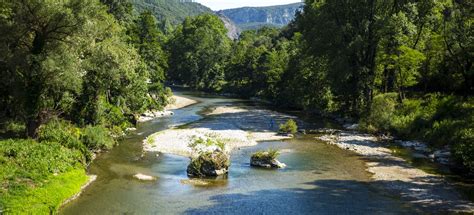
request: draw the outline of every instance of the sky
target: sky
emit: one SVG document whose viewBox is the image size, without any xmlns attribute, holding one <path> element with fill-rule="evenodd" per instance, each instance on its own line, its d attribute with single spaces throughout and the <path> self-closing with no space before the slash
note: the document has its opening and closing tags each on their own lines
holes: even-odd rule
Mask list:
<svg viewBox="0 0 474 215">
<path fill-rule="evenodd" d="M 212 9 L 213 10 L 220 10 L 225 9 L 242 7 L 249 6 L 265 6 L 280 5 L 293 3 L 298 2 L 302 2 L 299 0 L 194 0 Z"/>
</svg>

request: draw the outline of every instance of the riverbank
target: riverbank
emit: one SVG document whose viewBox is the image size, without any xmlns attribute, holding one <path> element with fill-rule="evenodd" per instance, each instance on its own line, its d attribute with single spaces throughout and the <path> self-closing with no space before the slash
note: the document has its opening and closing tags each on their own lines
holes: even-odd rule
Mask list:
<svg viewBox="0 0 474 215">
<path fill-rule="evenodd" d="M 173 110 L 174 110 L 186 107 L 195 104 L 199 102 L 198 100 L 192 99 L 185 97 L 180 93 L 175 91 L 173 95 L 170 99 L 170 103 L 161 111 L 148 111 L 144 113 L 139 117 L 138 122 L 146 122 L 152 120 L 156 118 L 164 117 L 173 115 L 174 114 Z"/>
<path fill-rule="evenodd" d="M 373 174 L 372 178 L 377 185 L 394 193 L 399 194 L 401 198 L 409 201 L 413 204 L 429 211 L 457 212 L 474 213 L 474 205 L 471 201 L 464 200 L 463 196 L 457 191 L 455 187 L 447 182 L 442 176 L 431 174 L 419 169 L 415 168 L 402 159 L 393 155 L 391 150 L 380 145 L 376 137 L 371 135 L 363 134 L 353 131 L 336 131 L 331 134 L 323 135 L 317 138 L 331 144 L 335 145 L 340 148 L 352 151 L 360 155 L 366 161 L 367 171 Z"/>
<path fill-rule="evenodd" d="M 145 139 L 144 144 L 144 150 L 147 151 L 167 153 L 191 157 L 193 152 L 188 145 L 197 137 L 210 136 L 225 142 L 225 150 L 230 153 L 233 149 L 255 145 L 260 141 L 268 141 L 288 139 L 290 137 L 278 135 L 278 125 L 293 117 L 273 111 L 243 105 L 239 106 L 231 106 L 227 104 L 221 99 L 209 99 L 206 105 L 208 109 L 202 113 L 206 117 L 197 122 L 178 128 L 174 128 L 159 132 L 152 135 Z"/>
</svg>

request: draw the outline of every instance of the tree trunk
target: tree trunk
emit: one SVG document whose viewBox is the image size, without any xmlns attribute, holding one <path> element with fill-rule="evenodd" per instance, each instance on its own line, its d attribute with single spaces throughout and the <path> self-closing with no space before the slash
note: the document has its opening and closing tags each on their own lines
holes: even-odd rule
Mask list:
<svg viewBox="0 0 474 215">
<path fill-rule="evenodd" d="M 34 139 L 38 137 L 38 130 L 40 125 L 39 120 L 35 117 L 29 117 L 26 121 L 26 133 L 27 137 L 33 138 Z"/>
</svg>

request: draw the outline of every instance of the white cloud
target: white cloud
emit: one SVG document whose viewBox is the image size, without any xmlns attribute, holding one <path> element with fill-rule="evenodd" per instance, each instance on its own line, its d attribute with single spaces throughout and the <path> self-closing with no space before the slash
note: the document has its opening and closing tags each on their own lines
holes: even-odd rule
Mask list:
<svg viewBox="0 0 474 215">
<path fill-rule="evenodd" d="M 249 6 L 265 6 L 280 5 L 293 3 L 297 2 L 301 2 L 301 0 L 196 0 L 196 2 L 198 2 L 208 7 L 209 7 L 213 10 L 220 10 L 225 9 L 242 7 Z"/>
</svg>

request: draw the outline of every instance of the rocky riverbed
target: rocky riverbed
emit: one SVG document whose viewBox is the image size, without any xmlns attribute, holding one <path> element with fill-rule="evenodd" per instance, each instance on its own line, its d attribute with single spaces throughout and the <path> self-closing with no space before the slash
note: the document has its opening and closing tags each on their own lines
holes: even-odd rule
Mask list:
<svg viewBox="0 0 474 215">
<path fill-rule="evenodd" d="M 291 118 L 291 116 L 273 111 L 256 108 L 251 108 L 243 106 L 230 106 L 222 103 L 222 99 L 207 99 L 208 110 L 204 114 L 206 118 L 197 122 L 178 128 L 174 128 L 159 132 L 147 137 L 144 143 L 144 150 L 152 152 L 162 152 L 191 157 L 193 152 L 189 145 L 195 137 L 210 136 L 222 140 L 226 145 L 225 150 L 229 154 L 233 149 L 243 147 L 252 146 L 256 145 L 259 141 L 271 141 L 288 139 L 291 137 L 278 135 L 278 125 Z"/>
<path fill-rule="evenodd" d="M 470 213 L 474 212 L 474 204 L 464 199 L 458 191 L 441 176 L 428 173 L 412 166 L 402 159 L 393 155 L 391 150 L 381 145 L 375 136 L 364 134 L 354 131 L 334 131 L 330 133 L 317 137 L 321 140 L 347 150 L 353 151 L 362 156 L 366 162 L 367 169 L 372 175 L 373 180 L 383 188 L 395 193 L 399 193 L 402 198 L 422 207 L 427 208 L 431 211 L 439 210 L 440 211 L 461 212 Z M 405 147 L 415 147 L 419 150 L 427 148 L 416 142 L 407 142 Z"/>
</svg>

